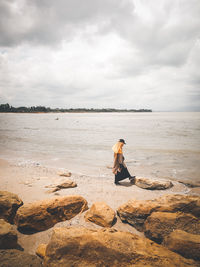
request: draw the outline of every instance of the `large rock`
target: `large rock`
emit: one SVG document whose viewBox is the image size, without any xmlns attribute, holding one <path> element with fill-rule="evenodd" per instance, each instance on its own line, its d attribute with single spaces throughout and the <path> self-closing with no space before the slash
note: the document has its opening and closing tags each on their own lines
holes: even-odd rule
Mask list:
<svg viewBox="0 0 200 267">
<path fill-rule="evenodd" d="M 163 245 L 167 247 L 169 249 L 175 252 L 180 254 L 184 257 L 189 258 L 196 260 L 200 260 L 200 235 L 197 235 L 191 234 L 181 230 L 174 230 L 174 231 L 164 238 Z"/>
<path fill-rule="evenodd" d="M 12 249 L 8 249 L 10 250 L 0 250 L 0 267 L 40 267 L 44 266 L 42 264 L 41 258 L 40 260 L 37 256 L 27 254 L 27 253 L 18 250 Z"/>
<path fill-rule="evenodd" d="M 158 206 L 156 203 L 149 200 L 148 201 L 134 200 L 129 200 L 128 202 L 120 206 L 117 210 L 117 212 L 120 218 L 123 222 L 127 222 L 135 227 L 137 230 L 142 231 L 143 231 L 143 225 L 148 216 L 149 216 L 154 209 Z"/>
<path fill-rule="evenodd" d="M 172 187 L 173 185 L 174 184 L 170 181 L 164 180 L 165 179 L 148 178 L 142 178 L 136 177 L 135 180 L 135 185 L 136 185 L 141 188 L 145 189 L 154 190 L 164 190 Z"/>
<path fill-rule="evenodd" d="M 149 240 L 127 232 L 123 232 L 112 229 L 106 228 L 98 230 L 91 230 L 84 228 L 73 227 L 75 228 L 55 228 L 50 241 L 46 249 L 46 253 L 44 262 L 44 266 L 49 267 L 72 267 L 70 266 L 82 267 L 111 266 L 116 267 L 127 266 L 125 267 L 134 266 L 139 267 L 143 266 L 154 267 L 159 266 L 166 267 L 182 266 L 180 267 L 189 266 L 198 266 L 196 262 L 192 260 L 186 259 L 179 255 Z"/>
<path fill-rule="evenodd" d="M 45 257 L 47 244 L 40 244 L 37 249 L 36 251 L 36 255 L 40 256 L 39 257 L 43 259 Z"/>
<path fill-rule="evenodd" d="M 30 204 L 26 204 L 19 208 L 16 215 L 15 219 L 15 223 L 18 227 L 20 231 L 29 233 L 33 232 L 46 230 L 54 225 L 58 222 L 68 220 L 75 216 L 79 213 L 84 211 L 88 209 L 87 202 L 83 197 L 79 196 L 66 196 L 64 197 L 56 197 L 52 199 L 42 200 L 44 201 L 38 201 Z"/>
<path fill-rule="evenodd" d="M 113 224 L 116 217 L 114 216 L 116 215 L 114 211 L 104 202 L 97 202 L 93 204 L 89 211 L 86 212 L 85 217 L 86 221 L 90 221 L 98 225 L 105 227 L 111 227 Z"/>
<path fill-rule="evenodd" d="M 119 207 L 117 211 L 119 216 L 123 222 L 127 222 L 135 227 L 138 231 L 143 231 L 143 225 L 145 221 L 150 214 L 155 211 L 172 212 L 178 212 L 178 211 L 192 214 L 197 217 L 200 217 L 200 196 L 190 196 L 180 195 L 165 195 L 157 199 L 151 200 L 131 200 L 124 204 Z"/>
<path fill-rule="evenodd" d="M 153 212 L 147 219 L 145 222 L 145 236 L 158 243 L 162 242 L 165 236 L 169 235 L 173 230 L 178 229 L 183 230 L 189 233 L 196 234 L 200 234 L 200 220 L 194 216 L 190 214 L 182 213 L 159 212 L 158 212 Z"/>
<path fill-rule="evenodd" d="M 19 207 L 23 205 L 23 203 L 21 199 L 15 194 L 5 191 L 0 191 L 0 218 L 5 220 L 10 223 L 13 223 L 13 220 L 15 216 L 16 212 Z"/>
<path fill-rule="evenodd" d="M 5 221 L 6 220 L 0 219 L 0 249 L 16 248 L 18 247 L 17 240 L 18 239 L 16 230 L 14 229 L 13 225 L 10 224 Z"/>
</svg>

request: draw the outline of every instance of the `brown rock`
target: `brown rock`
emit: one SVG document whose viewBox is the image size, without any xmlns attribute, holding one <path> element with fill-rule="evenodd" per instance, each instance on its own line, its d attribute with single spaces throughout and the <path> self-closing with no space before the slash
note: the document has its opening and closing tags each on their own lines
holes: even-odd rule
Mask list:
<svg viewBox="0 0 200 267">
<path fill-rule="evenodd" d="M 127 222 L 132 225 L 139 231 L 143 231 L 143 225 L 148 216 L 151 214 L 156 207 L 158 207 L 157 203 L 150 200 L 145 201 L 137 200 L 131 200 L 126 203 L 120 206 L 117 210 L 117 212 L 120 218 L 123 222 Z"/>
<path fill-rule="evenodd" d="M 110 227 L 113 225 L 116 213 L 105 203 L 103 202 L 97 202 L 93 204 L 89 211 L 87 211 L 85 215 L 85 219 L 86 221 L 90 221 L 98 225 L 105 227 Z"/>
<path fill-rule="evenodd" d="M 161 179 L 151 178 L 142 178 L 136 177 L 135 180 L 135 185 L 136 185 L 141 188 L 145 189 L 154 190 L 164 190 L 172 187 L 173 185 L 174 184 L 170 181 L 165 180 Z"/>
<path fill-rule="evenodd" d="M 145 221 L 150 214 L 155 211 L 172 212 L 177 212 L 179 211 L 192 214 L 197 217 L 200 217 L 200 196 L 190 196 L 180 195 L 165 195 L 157 199 L 153 200 L 131 200 L 124 204 L 119 207 L 117 211 L 119 216 L 123 222 L 127 222 L 135 227 L 138 231 L 143 231 L 143 225 Z"/>
<path fill-rule="evenodd" d="M 47 244 L 40 244 L 37 249 L 36 251 L 36 255 L 40 256 L 39 257 L 43 259 L 45 257 Z"/>
<path fill-rule="evenodd" d="M 181 212 L 193 214 L 195 216 L 200 218 L 200 196 L 190 196 L 175 194 L 177 195 L 165 195 L 157 199 L 157 201 L 160 206 L 156 209 L 157 211 L 172 212 L 176 212 L 180 211 Z"/>
<path fill-rule="evenodd" d="M 17 242 L 18 236 L 17 238 L 17 233 L 12 225 L 6 222 L 5 220 L 1 219 L 0 220 L 0 249 L 17 248 L 18 246 Z"/>
<path fill-rule="evenodd" d="M 79 213 L 84 211 L 88 209 L 87 202 L 83 197 L 79 196 L 71 196 L 59 197 L 59 196 L 52 199 L 42 200 L 44 201 L 38 201 L 30 204 L 26 204 L 19 208 L 16 215 L 15 219 L 15 223 L 18 227 L 20 231 L 25 232 L 29 232 L 29 233 L 33 232 L 46 230 L 54 225 L 58 222 L 68 220 L 75 216 Z"/>
<path fill-rule="evenodd" d="M 180 254 L 184 257 L 186 258 L 190 258 L 196 260 L 200 260 L 200 235 L 197 235 L 191 234 L 181 230 L 174 230 L 174 231 L 164 238 L 163 245 L 167 247 L 169 249 L 175 252 Z"/>
<path fill-rule="evenodd" d="M 159 212 L 158 212 L 153 212 L 147 219 L 145 222 L 145 236 L 158 243 L 162 242 L 165 236 L 169 235 L 173 230 L 178 229 L 183 230 L 189 233 L 196 234 L 200 234 L 200 220 L 198 219 L 194 216 L 190 214 L 182 213 Z"/>
<path fill-rule="evenodd" d="M 112 229 L 106 228 L 98 230 L 92 230 L 81 227 L 75 227 L 71 228 L 55 228 L 50 241 L 47 247 L 44 262 L 44 266 L 49 267 L 57 267 L 62 266 L 69 267 L 73 266 L 80 267 L 110 266 L 117 267 L 127 266 L 125 267 L 133 266 L 140 267 L 144 266 L 153 267 L 160 266 L 164 267 L 185 266 L 198 266 L 195 261 L 183 258 L 183 257 L 149 240 L 127 232 L 123 232 Z"/>
<path fill-rule="evenodd" d="M 70 180 L 68 180 L 64 182 L 59 185 L 55 186 L 56 187 L 52 189 L 46 192 L 50 193 L 53 193 L 62 189 L 71 188 L 77 187 L 77 184 L 74 182 Z"/>
<path fill-rule="evenodd" d="M 67 177 L 71 177 L 71 172 L 59 172 L 58 174 L 61 176 Z"/>
<path fill-rule="evenodd" d="M 5 191 L 0 191 L 0 218 L 5 220 L 10 223 L 13 223 L 13 220 L 15 216 L 17 210 L 23 203 L 21 199 L 15 194 Z"/>
<path fill-rule="evenodd" d="M 0 250 L 0 267 L 43 267 L 41 259 L 34 255 L 30 255 L 27 253 L 14 249 L 10 249 L 8 250 Z"/>
</svg>

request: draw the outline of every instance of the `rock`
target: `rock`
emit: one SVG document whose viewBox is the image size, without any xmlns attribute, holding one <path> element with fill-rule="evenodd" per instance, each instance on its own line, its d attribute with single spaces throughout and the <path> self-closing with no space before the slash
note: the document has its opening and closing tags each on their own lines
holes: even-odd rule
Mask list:
<svg viewBox="0 0 200 267">
<path fill-rule="evenodd" d="M 190 258 L 196 260 L 200 260 L 200 235 L 197 235 L 191 234 L 181 230 L 174 230 L 174 231 L 164 238 L 163 245 L 167 247 L 169 249 L 181 255 L 186 258 Z"/>
<path fill-rule="evenodd" d="M 74 182 L 70 180 L 68 180 L 64 182 L 59 185 L 55 186 L 56 187 L 52 189 L 46 192 L 50 193 L 53 193 L 62 189 L 71 188 L 77 187 L 77 184 Z"/>
<path fill-rule="evenodd" d="M 67 177 L 71 177 L 71 172 L 59 172 L 58 175 L 61 176 Z"/>
<path fill-rule="evenodd" d="M 147 219 L 145 222 L 145 236 L 158 243 L 162 242 L 165 236 L 169 235 L 172 231 L 178 229 L 183 230 L 189 233 L 196 234 L 200 234 L 200 220 L 198 219 L 194 216 L 190 214 L 183 213 L 157 212 L 153 212 Z"/>
<path fill-rule="evenodd" d="M 114 216 L 116 215 L 115 213 L 106 203 L 102 202 L 97 202 L 93 204 L 89 211 L 86 212 L 85 216 L 85 220 L 88 221 L 92 222 L 98 225 L 105 227 L 111 227 L 113 224 L 116 217 Z"/>
<path fill-rule="evenodd" d="M 23 205 L 23 203 L 21 199 L 15 194 L 5 191 L 0 191 L 0 218 L 5 220 L 10 223 L 13 223 L 13 220 L 15 216 L 16 212 L 19 207 Z"/>
<path fill-rule="evenodd" d="M 88 209 L 87 202 L 83 197 L 79 196 L 69 196 L 59 197 L 59 196 L 54 198 L 41 201 L 37 201 L 33 203 L 24 205 L 18 209 L 15 219 L 15 223 L 18 227 L 21 232 L 26 232 L 31 233 L 45 230 L 51 227 L 57 223 L 63 221 L 71 219 L 79 213 L 84 211 Z"/>
<path fill-rule="evenodd" d="M 185 180 L 187 181 L 183 180 L 185 181 L 178 181 L 178 182 L 183 184 L 186 185 L 186 186 L 191 188 L 200 187 L 200 181 L 195 182 L 188 180 L 189 181 Z"/>
<path fill-rule="evenodd" d="M 200 196 L 190 196 L 175 194 L 177 195 L 165 195 L 157 199 L 157 201 L 160 206 L 156 209 L 157 211 L 172 212 L 176 212 L 180 211 L 181 212 L 188 213 L 192 214 L 197 217 L 200 218 Z"/>
<path fill-rule="evenodd" d="M 177 195 L 165 195 L 157 199 L 151 200 L 131 200 L 124 204 L 120 206 L 117 210 L 119 216 L 123 222 L 127 222 L 135 227 L 138 231 L 143 231 L 143 225 L 145 221 L 150 214 L 155 211 L 171 212 L 175 212 L 182 211 L 180 212 L 190 213 L 197 217 L 200 217 L 200 196 L 189 196 L 181 195 L 175 194 Z"/>
<path fill-rule="evenodd" d="M 61 189 L 66 188 L 70 188 L 77 187 L 77 184 L 74 182 L 70 180 L 68 180 L 64 182 L 59 185 L 57 185 L 57 188 Z"/>
<path fill-rule="evenodd" d="M 0 267 L 43 267 L 41 259 L 34 255 L 30 255 L 24 252 L 18 250 L 12 249 L 8 249 L 10 250 L 0 250 Z"/>
<path fill-rule="evenodd" d="M 141 188 L 145 189 L 154 190 L 164 190 L 172 187 L 173 185 L 174 184 L 170 181 L 165 180 L 161 179 L 145 178 L 140 178 L 136 177 L 135 180 L 135 185 L 136 185 Z"/>
<path fill-rule="evenodd" d="M 37 249 L 36 251 L 36 255 L 40 256 L 39 257 L 43 259 L 45 257 L 47 244 L 40 244 Z"/>
<path fill-rule="evenodd" d="M 17 233 L 12 225 L 6 222 L 5 220 L 1 219 L 0 220 L 0 249 L 17 248 L 18 248 L 18 246 L 17 242 L 18 238 Z"/>
<path fill-rule="evenodd" d="M 164 267 L 166 266 L 175 267 L 179 266 L 183 267 L 190 266 L 198 266 L 196 262 L 192 260 L 186 259 L 179 255 L 147 239 L 131 233 L 118 231 L 112 228 L 105 228 L 97 230 L 92 230 L 81 227 L 63 228 L 54 228 L 51 239 L 47 246 L 44 262 L 44 266 L 49 267 L 55 267 L 59 266 L 72 267 L 70 266 L 82 267 L 111 266 L 116 267 L 127 266 L 125 267 L 134 266 L 139 267 L 144 266 L 153 267 L 160 266 Z"/>
<path fill-rule="evenodd" d="M 158 205 L 157 203 L 150 200 L 145 201 L 137 200 L 131 200 L 126 203 L 120 206 L 117 210 L 117 212 L 120 218 L 123 222 L 127 222 L 133 226 L 139 231 L 143 231 L 143 225 L 148 216 L 149 216 Z"/>
</svg>

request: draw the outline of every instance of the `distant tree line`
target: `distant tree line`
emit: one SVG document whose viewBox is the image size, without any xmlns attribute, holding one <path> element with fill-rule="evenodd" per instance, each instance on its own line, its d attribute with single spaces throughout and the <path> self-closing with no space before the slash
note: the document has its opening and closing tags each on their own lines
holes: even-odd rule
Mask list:
<svg viewBox="0 0 200 267">
<path fill-rule="evenodd" d="M 74 112 L 78 113 L 89 112 L 152 112 L 152 110 L 150 109 L 137 109 L 139 110 L 133 109 L 118 109 L 108 108 L 98 109 L 90 108 L 92 109 L 83 108 L 79 108 L 71 109 L 73 108 L 68 109 L 58 108 L 53 109 L 49 107 L 42 106 L 38 106 L 24 107 L 25 106 L 17 107 L 18 108 L 11 106 L 7 103 L 8 104 L 1 104 L 0 107 L 0 112 L 4 112 L 27 113 L 36 113 L 43 112 L 41 113 L 56 112 Z"/>
</svg>

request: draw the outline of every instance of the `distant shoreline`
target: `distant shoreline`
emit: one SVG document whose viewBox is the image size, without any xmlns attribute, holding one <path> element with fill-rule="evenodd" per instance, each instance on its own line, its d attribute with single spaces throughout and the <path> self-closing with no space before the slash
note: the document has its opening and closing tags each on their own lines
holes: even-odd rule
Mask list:
<svg viewBox="0 0 200 267">
<path fill-rule="evenodd" d="M 53 109 L 49 107 L 41 106 L 23 107 L 25 106 L 19 107 L 15 107 L 11 106 L 7 103 L 8 104 L 1 104 L 0 107 L 0 113 L 100 113 L 105 112 L 109 113 L 113 112 L 117 113 L 118 112 L 152 112 L 152 110 L 150 109 L 121 109 L 105 108 L 99 109 L 89 108 L 91 109 L 83 108 L 72 108 L 68 109 L 58 108 Z"/>
</svg>

